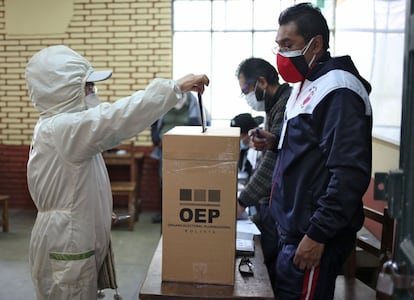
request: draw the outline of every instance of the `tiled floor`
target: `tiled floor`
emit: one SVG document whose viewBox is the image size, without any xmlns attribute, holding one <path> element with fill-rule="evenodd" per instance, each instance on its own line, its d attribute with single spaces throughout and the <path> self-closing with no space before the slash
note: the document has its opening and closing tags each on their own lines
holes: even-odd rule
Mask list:
<svg viewBox="0 0 414 300">
<path fill-rule="evenodd" d="M 113 249 L 115 254 L 115 258 L 116 268 L 119 290 L 123 300 L 134 300 L 138 299 L 138 293 L 144 279 L 151 259 L 160 237 L 160 224 L 152 224 L 151 219 L 154 213 L 141 213 L 139 221 L 135 223 L 135 228 L 134 232 L 128 231 L 126 223 L 115 226 L 112 230 Z M 35 299 L 33 285 L 31 280 L 28 259 L 28 249 L 31 230 L 36 216 L 36 212 L 28 210 L 9 210 L 9 233 L 0 232 L 0 299 L 20 300 L 21 299 L 30 300 Z M 105 299 L 113 299 L 113 290 L 105 290 Z"/>
</svg>

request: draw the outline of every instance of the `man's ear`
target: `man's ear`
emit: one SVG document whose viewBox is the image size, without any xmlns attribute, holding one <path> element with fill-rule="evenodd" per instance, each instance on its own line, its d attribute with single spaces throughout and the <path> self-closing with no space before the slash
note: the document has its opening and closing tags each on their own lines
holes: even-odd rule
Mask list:
<svg viewBox="0 0 414 300">
<path fill-rule="evenodd" d="M 322 52 L 323 52 L 324 43 L 322 35 L 319 35 L 315 36 L 314 40 L 311 46 L 311 49 L 312 53 L 317 55 L 318 54 Z"/>
<path fill-rule="evenodd" d="M 259 76 L 257 80 L 258 84 L 259 87 L 263 90 L 267 88 L 268 84 L 266 78 L 263 76 Z"/>
</svg>

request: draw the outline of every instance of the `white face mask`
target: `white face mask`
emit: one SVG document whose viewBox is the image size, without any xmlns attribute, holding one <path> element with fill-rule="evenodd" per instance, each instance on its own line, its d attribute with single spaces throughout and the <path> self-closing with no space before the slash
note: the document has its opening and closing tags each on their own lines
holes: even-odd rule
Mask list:
<svg viewBox="0 0 414 300">
<path fill-rule="evenodd" d="M 97 106 L 101 103 L 97 94 L 96 93 L 92 93 L 86 96 L 85 97 L 85 101 L 87 109 L 96 107 Z"/>
<path fill-rule="evenodd" d="M 254 91 L 251 92 L 249 92 L 246 96 L 245 94 L 245 98 L 249 106 L 253 109 L 257 111 L 265 111 L 265 105 L 264 101 L 258 101 L 257 99 Z"/>
</svg>

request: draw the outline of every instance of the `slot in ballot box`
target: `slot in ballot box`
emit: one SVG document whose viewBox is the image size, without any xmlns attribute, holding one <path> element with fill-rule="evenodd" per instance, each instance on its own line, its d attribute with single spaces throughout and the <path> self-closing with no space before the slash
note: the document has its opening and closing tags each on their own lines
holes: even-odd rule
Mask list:
<svg viewBox="0 0 414 300">
<path fill-rule="evenodd" d="M 203 134 L 200 127 L 192 126 L 177 126 L 163 135 L 163 178 L 162 231 L 163 235 L 162 252 L 162 281 L 189 282 L 230 285 L 234 284 L 236 224 L 237 173 L 237 164 L 239 157 L 240 128 L 216 128 L 210 127 Z"/>
</svg>

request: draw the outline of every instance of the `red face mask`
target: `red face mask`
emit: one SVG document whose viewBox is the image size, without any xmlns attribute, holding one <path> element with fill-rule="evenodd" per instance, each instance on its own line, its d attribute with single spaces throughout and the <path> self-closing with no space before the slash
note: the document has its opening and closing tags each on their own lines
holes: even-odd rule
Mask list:
<svg viewBox="0 0 414 300">
<path fill-rule="evenodd" d="M 309 71 L 309 67 L 312 63 L 315 56 L 314 56 L 308 65 L 304 56 L 310 45 L 313 40 L 313 37 L 304 48 L 303 50 L 296 50 L 292 51 L 278 52 L 276 58 L 276 63 L 278 71 L 282 78 L 287 82 L 294 83 L 303 81 L 306 77 Z"/>
</svg>

